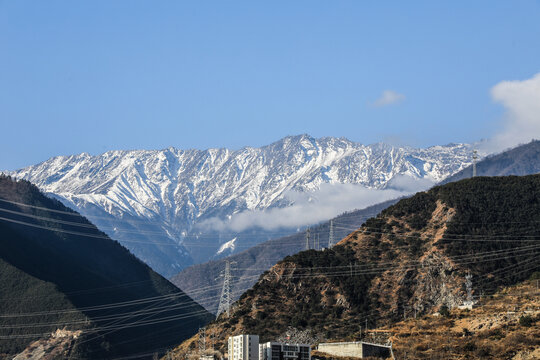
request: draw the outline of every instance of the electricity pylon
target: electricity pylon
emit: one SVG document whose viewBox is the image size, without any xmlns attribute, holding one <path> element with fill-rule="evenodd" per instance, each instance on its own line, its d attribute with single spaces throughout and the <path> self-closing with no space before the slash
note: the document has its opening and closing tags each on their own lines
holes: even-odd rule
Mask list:
<svg viewBox="0 0 540 360">
<path fill-rule="evenodd" d="M 331 220 L 330 223 L 329 230 L 329 234 L 328 247 L 329 249 L 333 247 L 334 245 L 334 233 L 333 224 L 333 220 Z"/>
<path fill-rule="evenodd" d="M 199 355 L 201 355 L 205 353 L 206 349 L 206 331 L 205 327 L 199 329 L 198 335 L 199 351 Z"/>
<path fill-rule="evenodd" d="M 305 250 L 309 250 L 311 248 L 310 245 L 310 231 L 309 227 L 306 231 L 305 238 Z"/>
<path fill-rule="evenodd" d="M 476 177 L 477 175 L 476 163 L 478 158 L 477 154 L 477 150 L 473 150 L 473 177 Z"/>
<path fill-rule="evenodd" d="M 228 260 L 226 260 L 225 268 L 223 276 L 224 278 L 223 286 L 217 314 L 219 316 L 222 312 L 226 312 L 228 317 L 230 315 L 231 295 L 231 290 L 230 286 L 231 280 L 231 262 Z"/>
</svg>

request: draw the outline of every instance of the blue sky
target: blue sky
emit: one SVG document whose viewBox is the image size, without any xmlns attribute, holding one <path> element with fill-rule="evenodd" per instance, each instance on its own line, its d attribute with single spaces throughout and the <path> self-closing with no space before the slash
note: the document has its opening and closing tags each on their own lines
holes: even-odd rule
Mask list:
<svg viewBox="0 0 540 360">
<path fill-rule="evenodd" d="M 114 149 L 194 148 L 260 146 L 291 134 L 308 133 L 314 136 L 343 136 L 362 143 L 389 141 L 416 146 L 475 141 L 495 135 L 502 125 L 503 105 L 494 101 L 489 90 L 504 80 L 526 80 L 540 72 L 540 1 L 228 1 L 48 1 L 0 0 L 0 115 L 3 150 L 0 154 L 0 169 L 13 169 L 43 161 L 52 156 L 87 152 L 95 154 Z M 377 107 L 384 91 L 391 91 L 396 102 Z"/>
</svg>

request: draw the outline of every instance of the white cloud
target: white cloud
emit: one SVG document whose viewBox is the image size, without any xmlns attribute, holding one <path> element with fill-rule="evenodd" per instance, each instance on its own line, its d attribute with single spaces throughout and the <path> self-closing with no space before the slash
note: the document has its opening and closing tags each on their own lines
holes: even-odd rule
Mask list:
<svg viewBox="0 0 540 360">
<path fill-rule="evenodd" d="M 219 231 L 230 231 L 239 232 L 251 228 L 258 227 L 267 230 L 273 230 L 281 228 L 295 228 L 314 224 L 332 218 L 341 213 L 355 209 L 359 209 L 391 199 L 397 198 L 418 190 L 423 190 L 431 186 L 431 182 L 427 184 L 421 181 L 414 183 L 414 178 L 406 180 L 407 185 L 398 190 L 389 188 L 383 190 L 371 189 L 355 184 L 323 184 L 320 189 L 312 192 L 303 192 L 291 191 L 284 197 L 293 204 L 284 208 L 274 208 L 265 210 L 245 211 L 235 214 L 228 220 L 213 218 L 203 222 L 198 226 Z M 395 180 L 403 184 L 402 178 Z"/>
<path fill-rule="evenodd" d="M 392 90 L 385 90 L 382 94 L 373 104 L 376 107 L 381 107 L 390 105 L 398 103 L 404 100 L 405 99 L 405 95 L 396 92 Z"/>
<path fill-rule="evenodd" d="M 431 188 L 436 182 L 430 179 L 426 178 L 419 179 L 405 174 L 398 174 L 389 181 L 386 186 L 387 189 L 392 189 L 409 193 L 413 193 Z"/>
<path fill-rule="evenodd" d="M 492 151 L 501 150 L 523 143 L 528 142 L 534 138 L 540 138 L 540 72 L 530 79 L 519 81 L 503 81 L 494 86 L 491 90 L 491 95 L 494 101 L 501 103 L 506 109 L 503 127 L 501 131 L 492 138 L 488 143 Z"/>
</svg>

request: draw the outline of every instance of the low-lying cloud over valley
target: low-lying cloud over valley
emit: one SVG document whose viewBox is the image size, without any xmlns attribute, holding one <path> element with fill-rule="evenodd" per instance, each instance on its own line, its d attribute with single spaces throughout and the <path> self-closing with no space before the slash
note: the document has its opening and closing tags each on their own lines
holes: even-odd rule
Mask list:
<svg viewBox="0 0 540 360">
<path fill-rule="evenodd" d="M 319 190 L 308 192 L 290 191 L 283 196 L 291 204 L 283 208 L 272 208 L 264 210 L 248 210 L 235 214 L 229 219 L 212 218 L 199 224 L 200 228 L 210 228 L 217 231 L 229 231 L 240 232 L 250 228 L 261 228 L 267 230 L 273 230 L 283 228 L 292 228 L 306 226 L 330 219 L 346 211 L 364 208 L 388 200 L 393 199 L 432 187 L 433 182 L 425 179 L 419 180 L 406 175 L 400 175 L 393 178 L 386 189 L 372 189 L 356 184 L 322 184 Z"/>
</svg>

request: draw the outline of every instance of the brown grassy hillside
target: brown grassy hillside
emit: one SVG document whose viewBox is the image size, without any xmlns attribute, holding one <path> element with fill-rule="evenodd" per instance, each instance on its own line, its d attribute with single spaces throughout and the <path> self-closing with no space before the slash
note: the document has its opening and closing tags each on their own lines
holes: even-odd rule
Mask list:
<svg viewBox="0 0 540 360">
<path fill-rule="evenodd" d="M 387 329 L 391 334 L 396 357 L 402 359 L 528 359 L 540 359 L 540 292 L 536 286 L 536 282 L 529 281 L 522 284 L 504 289 L 493 296 L 483 297 L 473 310 L 465 310 L 453 309 L 448 316 L 426 316 L 401 322 Z"/>
</svg>

